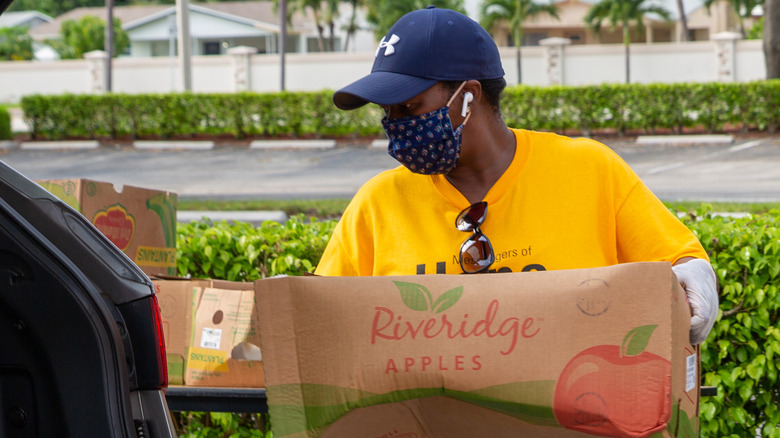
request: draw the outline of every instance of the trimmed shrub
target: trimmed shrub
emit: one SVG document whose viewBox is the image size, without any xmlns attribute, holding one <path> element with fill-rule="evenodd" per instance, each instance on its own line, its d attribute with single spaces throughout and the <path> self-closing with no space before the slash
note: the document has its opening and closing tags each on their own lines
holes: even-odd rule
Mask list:
<svg viewBox="0 0 780 438">
<path fill-rule="evenodd" d="M 352 111 L 340 111 L 332 104 L 332 91 L 327 91 L 307 92 L 195 94 L 191 93 L 28 96 L 22 98 L 21 104 L 33 138 L 47 139 L 116 137 L 120 136 L 161 138 L 219 135 L 242 139 L 248 137 L 352 136 L 357 137 L 383 135 L 379 121 L 384 115 L 377 105 L 368 105 Z M 727 128 L 774 132 L 780 124 L 780 79 L 745 83 L 617 84 L 543 87 L 515 86 L 507 88 L 502 99 L 502 111 L 508 126 L 560 132 L 575 130 L 585 135 L 601 131 L 654 133 L 659 131 L 680 133 L 687 128 L 717 133 Z"/>
</svg>

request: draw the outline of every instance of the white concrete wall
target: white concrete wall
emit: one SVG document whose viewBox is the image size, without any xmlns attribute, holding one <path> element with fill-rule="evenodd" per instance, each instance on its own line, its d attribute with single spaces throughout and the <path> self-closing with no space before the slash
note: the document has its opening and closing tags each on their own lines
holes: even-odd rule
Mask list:
<svg viewBox="0 0 780 438">
<path fill-rule="evenodd" d="M 710 82 L 718 79 L 716 45 L 712 40 L 703 42 L 638 44 L 631 45 L 631 83 Z M 88 93 L 95 89 L 87 60 L 66 61 L 14 61 L 0 62 L 0 103 L 16 103 L 22 96 L 34 94 Z M 285 58 L 286 90 L 293 91 L 335 90 L 369 73 L 375 56 L 373 50 L 351 53 L 289 54 Z M 563 81 L 564 85 L 577 85 L 624 82 L 624 49 L 622 45 L 569 45 L 564 48 Z M 181 77 L 176 58 L 173 66 L 169 57 L 141 58 L 126 57 L 113 60 L 113 91 L 119 93 L 163 93 L 182 90 Z M 234 60 L 231 55 L 215 56 L 193 56 L 192 61 L 193 92 L 233 92 L 237 89 Z M 280 58 L 278 54 L 256 54 L 250 58 L 250 82 L 252 91 L 271 92 L 280 90 Z M 761 41 L 737 41 L 736 80 L 741 81 L 765 79 L 765 67 Z M 523 84 L 542 86 L 550 84 L 542 47 L 524 47 L 522 53 Z M 517 84 L 515 52 L 512 47 L 500 51 L 508 84 Z"/>
</svg>

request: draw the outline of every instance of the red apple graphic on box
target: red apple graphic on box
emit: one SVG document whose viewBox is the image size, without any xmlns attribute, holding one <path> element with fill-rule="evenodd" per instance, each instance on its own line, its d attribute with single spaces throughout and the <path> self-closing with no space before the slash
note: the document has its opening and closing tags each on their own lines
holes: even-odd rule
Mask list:
<svg viewBox="0 0 780 438">
<path fill-rule="evenodd" d="M 644 351 L 656 326 L 648 325 L 632 329 L 625 337 L 621 346 L 613 345 L 600 345 L 588 348 L 575 356 L 565 367 L 556 384 L 553 406 L 556 419 L 565 428 L 599 436 L 620 437 L 646 437 L 663 429 L 671 416 L 671 363 L 660 356 Z"/>
<path fill-rule="evenodd" d="M 99 230 L 115 244 L 120 250 L 125 251 L 129 246 L 134 234 L 135 228 L 135 222 L 133 216 L 127 213 L 127 210 L 122 206 L 118 204 L 109 207 L 105 210 L 98 211 L 94 216 L 92 221 L 95 227 Z"/>
</svg>

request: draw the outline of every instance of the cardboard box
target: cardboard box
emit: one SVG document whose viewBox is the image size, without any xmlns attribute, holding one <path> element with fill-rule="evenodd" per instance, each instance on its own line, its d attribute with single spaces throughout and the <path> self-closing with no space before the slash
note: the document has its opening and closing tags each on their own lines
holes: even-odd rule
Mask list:
<svg viewBox="0 0 780 438">
<path fill-rule="evenodd" d="M 689 344 L 690 316 L 687 301 L 668 263 L 655 262 L 578 270 L 477 275 L 439 275 L 396 277 L 290 277 L 259 280 L 255 283 L 268 396 L 275 437 L 475 437 L 682 436 L 697 436 L 699 387 L 697 350 Z"/>
<path fill-rule="evenodd" d="M 174 193 L 125 185 L 118 189 L 111 183 L 82 179 L 65 179 L 36 181 L 43 187 L 81 213 L 120 249 L 125 252 L 146 274 L 176 275 L 176 219 L 177 197 Z"/>
<path fill-rule="evenodd" d="M 163 332 L 166 348 L 169 383 L 173 385 L 184 385 L 185 361 L 192 331 L 193 298 L 197 296 L 199 290 L 210 285 L 210 280 L 168 279 L 152 278 L 161 313 Z"/>
<path fill-rule="evenodd" d="M 168 361 L 169 383 L 192 386 L 264 387 L 265 383 L 257 329 L 257 315 L 253 283 L 210 280 L 166 279 L 154 278 L 154 282 L 161 311 Z"/>
</svg>

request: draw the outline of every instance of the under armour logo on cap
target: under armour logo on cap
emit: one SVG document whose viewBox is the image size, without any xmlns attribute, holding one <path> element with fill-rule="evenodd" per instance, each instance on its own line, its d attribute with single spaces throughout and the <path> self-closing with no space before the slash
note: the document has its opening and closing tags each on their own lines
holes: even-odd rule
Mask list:
<svg viewBox="0 0 780 438">
<path fill-rule="evenodd" d="M 392 34 L 389 41 L 385 41 L 385 37 L 383 37 L 376 51 L 375 56 L 378 56 L 380 49 L 385 48 L 384 56 L 388 56 L 394 54 L 395 52 L 394 44 L 398 43 L 400 39 L 396 34 Z"/>
</svg>

